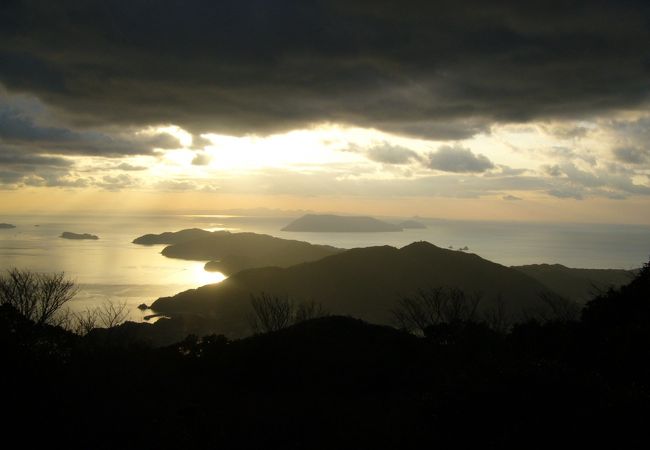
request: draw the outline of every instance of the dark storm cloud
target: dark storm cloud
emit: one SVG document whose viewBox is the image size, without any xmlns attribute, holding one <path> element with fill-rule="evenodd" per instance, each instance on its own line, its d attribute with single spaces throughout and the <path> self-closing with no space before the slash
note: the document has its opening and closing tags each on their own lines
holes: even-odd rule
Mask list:
<svg viewBox="0 0 650 450">
<path fill-rule="evenodd" d="M 74 162 L 64 158 L 27 153 L 15 148 L 7 147 L 0 144 L 0 167 L 15 166 L 31 166 L 29 167 L 39 166 L 70 167 Z"/>
<path fill-rule="evenodd" d="M 150 153 L 154 147 L 163 148 L 176 148 L 180 146 L 178 139 L 166 133 L 136 136 L 113 136 L 105 132 L 89 131 L 79 131 L 71 129 L 40 124 L 25 111 L 15 108 L 10 104 L 0 105 L 0 140 L 6 143 L 24 147 L 26 152 L 34 152 L 78 155 L 117 156 Z M 0 100 L 8 100 L 0 96 Z"/>
<path fill-rule="evenodd" d="M 638 1 L 423 1 L 299 0 L 147 1 L 69 1 L 57 2 L 6 0 L 0 5 L 0 82 L 10 90 L 34 93 L 78 126 L 114 124 L 133 125 L 175 123 L 193 132 L 265 133 L 327 120 L 440 139 L 460 139 L 487 130 L 493 122 L 583 116 L 618 108 L 638 105 L 647 99 L 650 86 L 649 3 Z"/>
<path fill-rule="evenodd" d="M 632 164 L 641 164 L 647 162 L 650 158 L 650 151 L 641 148 L 635 147 L 623 147 L 621 148 L 617 148 L 613 150 L 614 155 L 616 159 L 622 162 Z"/>
<path fill-rule="evenodd" d="M 0 189 L 13 188 L 18 187 L 14 185 L 22 180 L 24 176 L 23 174 L 14 171 L 0 170 Z"/>
<path fill-rule="evenodd" d="M 5 187 L 10 186 L 17 187 L 22 184 L 33 185 L 37 179 L 39 185 L 53 185 L 49 182 L 68 175 L 73 165 L 73 161 L 68 159 L 55 156 L 41 155 L 24 151 L 22 148 L 4 145 L 0 142 L 0 170 L 3 174 L 0 178 L 0 186 Z"/>
<path fill-rule="evenodd" d="M 476 155 L 470 149 L 461 147 L 442 146 L 435 152 L 428 153 L 428 160 L 427 165 L 429 168 L 448 172 L 465 173 L 477 173 L 486 171 L 495 167 L 489 159 L 483 155 Z"/>
</svg>

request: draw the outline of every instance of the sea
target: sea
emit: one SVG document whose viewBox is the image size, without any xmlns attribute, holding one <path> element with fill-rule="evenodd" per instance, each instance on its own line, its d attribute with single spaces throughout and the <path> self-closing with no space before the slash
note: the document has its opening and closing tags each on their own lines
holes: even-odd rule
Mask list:
<svg viewBox="0 0 650 450">
<path fill-rule="evenodd" d="M 416 241 L 427 241 L 443 248 L 461 249 L 506 266 L 541 263 L 556 264 L 580 268 L 614 268 L 631 269 L 641 267 L 650 258 L 650 226 L 642 225 L 528 223 L 524 222 L 468 221 L 417 218 L 426 228 L 405 230 L 400 232 L 360 233 L 317 233 L 280 231 L 296 217 L 216 214 L 104 215 L 40 215 L 0 216 L 0 222 L 12 223 L 16 228 L 0 229 L 0 272 L 12 268 L 27 269 L 38 272 L 63 272 L 77 283 L 80 291 L 68 305 L 73 312 L 91 309 L 105 301 L 126 303 L 130 320 L 143 321 L 152 311 L 142 311 L 136 307 L 142 303 L 151 304 L 155 299 L 223 280 L 224 274 L 203 271 L 204 262 L 173 259 L 162 256 L 163 245 L 143 246 L 131 243 L 136 238 L 144 234 L 195 228 L 262 233 L 278 237 L 346 248 L 386 245 L 401 247 Z M 70 240 L 59 237 L 64 231 L 97 235 L 99 240 Z M 406 218 L 379 217 L 385 221 L 398 223 Z"/>
</svg>

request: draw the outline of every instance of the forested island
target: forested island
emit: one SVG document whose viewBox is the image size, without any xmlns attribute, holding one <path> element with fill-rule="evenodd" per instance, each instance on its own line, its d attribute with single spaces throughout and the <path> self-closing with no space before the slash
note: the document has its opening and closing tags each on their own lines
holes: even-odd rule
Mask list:
<svg viewBox="0 0 650 450">
<path fill-rule="evenodd" d="M 197 229 L 189 229 L 176 232 L 168 232 L 157 235 L 146 235 L 136 238 L 133 243 L 141 245 L 168 244 L 161 252 L 165 257 L 201 261 L 207 261 L 205 269 L 209 271 L 218 271 L 228 275 L 247 269 L 259 267 L 287 267 L 305 262 L 313 261 L 344 251 L 340 249 L 324 245 L 316 245 L 305 242 L 278 238 L 267 235 L 247 232 L 239 233 L 232 233 L 228 231 L 217 231 L 213 232 Z"/>
</svg>

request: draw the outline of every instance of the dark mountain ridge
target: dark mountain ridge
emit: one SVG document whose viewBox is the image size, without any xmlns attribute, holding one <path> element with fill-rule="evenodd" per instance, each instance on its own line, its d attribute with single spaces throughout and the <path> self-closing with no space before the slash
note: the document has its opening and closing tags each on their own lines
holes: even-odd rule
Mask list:
<svg viewBox="0 0 650 450">
<path fill-rule="evenodd" d="M 247 320 L 250 310 L 250 296 L 262 293 L 278 296 L 287 296 L 298 301 L 318 302 L 331 314 L 348 315 L 381 324 L 392 323 L 391 311 L 402 297 L 416 295 L 419 290 L 443 286 L 456 287 L 470 294 L 480 292 L 484 299 L 480 305 L 482 309 L 491 308 L 500 295 L 512 314 L 519 315 L 526 310 L 540 307 L 539 293 L 548 290 L 543 284 L 516 270 L 486 260 L 476 255 L 443 249 L 426 242 L 416 242 L 399 249 L 388 246 L 357 248 L 316 261 L 296 265 L 286 268 L 270 267 L 246 270 L 238 273 L 220 283 L 186 291 L 171 297 L 160 298 L 153 303 L 152 309 L 168 314 L 183 313 L 198 313 L 214 317 L 219 327 L 217 332 L 237 336 L 250 333 Z"/>
</svg>

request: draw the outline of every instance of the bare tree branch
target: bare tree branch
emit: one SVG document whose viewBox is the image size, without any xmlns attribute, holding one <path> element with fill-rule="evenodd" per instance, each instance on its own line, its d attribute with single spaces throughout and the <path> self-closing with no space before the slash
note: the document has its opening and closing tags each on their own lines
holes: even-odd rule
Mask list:
<svg viewBox="0 0 650 450">
<path fill-rule="evenodd" d="M 477 309 L 484 295 L 480 292 L 469 295 L 457 288 L 449 288 L 437 287 L 427 290 L 421 290 L 412 297 L 406 297 L 399 300 L 396 308 L 391 312 L 395 321 L 399 327 L 410 332 L 424 333 L 427 327 L 444 323 L 469 322 L 477 320 Z"/>
<path fill-rule="evenodd" d="M 29 271 L 14 268 L 7 271 L 5 276 L 0 277 L 0 303 L 12 305 L 18 312 L 38 324 L 57 324 L 56 314 L 62 310 L 63 305 L 69 301 L 77 294 L 78 290 L 74 282 L 66 278 L 64 273 L 40 274 Z"/>
<path fill-rule="evenodd" d="M 280 330 L 296 323 L 323 316 L 327 314 L 320 303 L 313 302 L 305 303 L 296 303 L 287 296 L 283 297 L 273 296 L 263 293 L 258 296 L 251 295 L 251 299 L 252 313 L 249 317 L 250 326 L 254 333 L 263 333 Z"/>
</svg>

